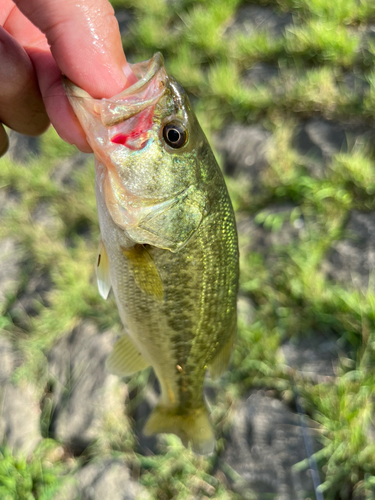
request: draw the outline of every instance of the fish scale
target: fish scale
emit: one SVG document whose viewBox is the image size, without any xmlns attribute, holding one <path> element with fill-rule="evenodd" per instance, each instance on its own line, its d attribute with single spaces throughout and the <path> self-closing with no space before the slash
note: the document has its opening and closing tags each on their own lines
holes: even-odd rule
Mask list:
<svg viewBox="0 0 375 500">
<path fill-rule="evenodd" d="M 99 291 L 105 299 L 112 287 L 125 330 L 107 361 L 108 370 L 125 377 L 151 364 L 161 385 L 161 396 L 144 429 L 145 435 L 172 431 L 197 453 L 209 453 L 214 449 L 215 442 L 203 396 L 204 379 L 207 368 L 214 379 L 227 369 L 236 333 L 236 300 L 238 285 L 238 246 L 234 214 L 222 174 L 209 145 L 196 119 L 184 90 L 166 73 L 162 56 L 157 53 L 150 61 L 133 65 L 138 82 L 111 99 L 93 100 L 71 82 L 65 82 L 72 105 L 96 157 L 96 190 L 101 239 L 97 264 Z"/>
</svg>

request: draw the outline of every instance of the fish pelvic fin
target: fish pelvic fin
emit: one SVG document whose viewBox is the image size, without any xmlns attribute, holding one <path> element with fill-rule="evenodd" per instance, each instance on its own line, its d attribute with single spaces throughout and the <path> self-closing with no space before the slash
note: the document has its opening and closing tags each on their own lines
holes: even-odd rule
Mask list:
<svg viewBox="0 0 375 500">
<path fill-rule="evenodd" d="M 236 329 L 231 335 L 229 340 L 219 352 L 208 365 L 210 375 L 213 380 L 217 379 L 227 370 L 230 360 L 231 356 L 234 346 L 236 335 Z"/>
<path fill-rule="evenodd" d="M 100 240 L 99 245 L 97 256 L 96 267 L 96 271 L 97 283 L 99 292 L 103 299 L 107 299 L 111 288 L 110 273 L 109 262 L 107 253 L 104 244 L 102 240 Z"/>
<path fill-rule="evenodd" d="M 106 360 L 106 367 L 109 372 L 120 377 L 125 376 L 129 376 L 137 372 L 146 368 L 150 365 L 145 359 L 131 340 L 128 335 L 123 335 L 116 343 L 111 353 Z"/>
<path fill-rule="evenodd" d="M 158 405 L 151 414 L 143 430 L 144 435 L 148 436 L 160 433 L 172 433 L 178 436 L 186 448 L 190 444 L 195 453 L 201 455 L 205 455 L 213 452 L 215 445 L 215 440 L 210 422 L 209 421 L 207 409 L 203 406 L 186 414 L 178 414 L 175 408 Z"/>
</svg>

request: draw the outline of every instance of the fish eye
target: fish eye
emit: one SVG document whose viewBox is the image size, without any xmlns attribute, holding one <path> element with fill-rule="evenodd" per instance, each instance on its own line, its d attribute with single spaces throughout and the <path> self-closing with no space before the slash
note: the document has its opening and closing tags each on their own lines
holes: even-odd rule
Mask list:
<svg viewBox="0 0 375 500">
<path fill-rule="evenodd" d="M 187 138 L 187 131 L 185 127 L 181 123 L 177 122 L 170 122 L 164 126 L 163 131 L 163 137 L 166 143 L 171 147 L 176 149 L 180 148 L 186 144 Z"/>
</svg>

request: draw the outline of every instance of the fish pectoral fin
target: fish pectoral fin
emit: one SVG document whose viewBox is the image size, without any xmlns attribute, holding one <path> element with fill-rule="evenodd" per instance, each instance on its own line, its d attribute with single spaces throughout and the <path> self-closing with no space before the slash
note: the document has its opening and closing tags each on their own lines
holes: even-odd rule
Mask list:
<svg viewBox="0 0 375 500">
<path fill-rule="evenodd" d="M 123 335 L 116 343 L 111 353 L 106 360 L 106 368 L 111 373 L 118 376 L 128 376 L 146 368 L 150 365 L 141 354 L 128 335 Z"/>
<path fill-rule="evenodd" d="M 96 271 L 97 283 L 99 292 L 103 299 L 107 299 L 111 288 L 110 275 L 110 271 L 108 257 L 104 244 L 102 240 L 100 240 L 99 245 L 97 256 L 96 267 Z"/>
<path fill-rule="evenodd" d="M 155 263 L 147 249 L 144 245 L 136 245 L 128 249 L 121 247 L 124 256 L 128 259 L 130 271 L 137 285 L 142 291 L 158 300 L 162 301 L 164 294 L 163 286 L 161 278 Z"/>
<path fill-rule="evenodd" d="M 186 414 L 181 414 L 174 408 L 158 405 L 151 414 L 143 430 L 143 434 L 147 436 L 159 433 L 172 433 L 177 435 L 185 446 L 191 445 L 194 452 L 201 455 L 209 454 L 215 449 L 215 440 L 208 416 L 207 409 L 203 406 Z"/>
<path fill-rule="evenodd" d="M 234 343 L 236 335 L 236 331 L 234 331 L 229 340 L 209 364 L 208 367 L 210 375 L 213 380 L 217 379 L 227 370 L 231 356 L 234 347 Z"/>
</svg>

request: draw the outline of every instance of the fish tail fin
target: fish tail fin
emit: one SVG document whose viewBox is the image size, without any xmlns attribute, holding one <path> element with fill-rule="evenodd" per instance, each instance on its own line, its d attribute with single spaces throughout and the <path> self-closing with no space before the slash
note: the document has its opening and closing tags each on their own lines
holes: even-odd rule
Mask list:
<svg viewBox="0 0 375 500">
<path fill-rule="evenodd" d="M 159 404 L 151 414 L 144 428 L 143 433 L 147 436 L 159 433 L 172 433 L 177 435 L 185 446 L 191 444 L 194 452 L 201 455 L 208 454 L 214 450 L 215 444 L 215 440 L 210 422 L 209 421 L 207 409 L 203 406 L 186 414 L 181 415 L 177 413 L 175 408 L 165 407 Z"/>
</svg>

